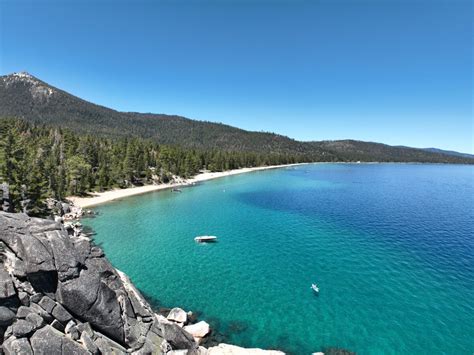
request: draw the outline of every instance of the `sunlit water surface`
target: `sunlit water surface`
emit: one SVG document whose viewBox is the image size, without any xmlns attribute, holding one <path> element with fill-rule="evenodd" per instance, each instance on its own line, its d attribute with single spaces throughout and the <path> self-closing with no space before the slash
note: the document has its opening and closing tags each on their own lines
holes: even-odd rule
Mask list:
<svg viewBox="0 0 474 355">
<path fill-rule="evenodd" d="M 474 350 L 474 168 L 469 166 L 392 164 L 315 164 L 227 177 L 184 189 L 181 194 L 164 191 L 129 198 L 97 207 L 99 217 L 83 220 L 97 232 L 95 239 L 115 266 L 128 274 L 141 290 L 165 306 L 180 306 L 185 309 L 202 312 L 201 317 L 227 335 L 229 341 L 242 346 L 277 348 L 295 354 L 307 354 L 328 347 L 342 347 L 364 354 L 472 354 Z M 217 235 L 220 242 L 210 245 L 198 245 L 193 240 L 196 235 Z M 320 295 L 316 296 L 309 288 L 313 281 L 320 285 Z"/>
</svg>

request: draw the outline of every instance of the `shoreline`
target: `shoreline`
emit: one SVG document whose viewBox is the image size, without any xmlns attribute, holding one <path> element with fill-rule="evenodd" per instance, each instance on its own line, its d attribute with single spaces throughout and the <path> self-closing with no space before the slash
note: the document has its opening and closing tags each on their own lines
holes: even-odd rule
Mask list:
<svg viewBox="0 0 474 355">
<path fill-rule="evenodd" d="M 72 196 L 65 198 L 78 207 L 85 208 L 94 206 L 119 199 L 161 190 L 190 185 L 194 183 L 206 181 L 224 177 L 257 171 L 275 169 L 309 164 L 311 163 L 296 163 L 294 164 L 289 164 L 243 168 L 219 172 L 209 172 L 201 173 L 189 179 L 177 182 L 163 184 L 151 185 L 110 190 L 102 192 L 96 192 L 90 193 L 91 197 L 84 197 Z"/>
<path fill-rule="evenodd" d="M 444 165 L 444 163 L 430 163 L 408 162 L 375 162 L 313 162 L 276 165 L 237 169 L 220 172 L 207 172 L 201 173 L 189 179 L 171 183 L 146 185 L 121 189 L 115 189 L 102 192 L 91 192 L 89 197 L 69 196 L 65 198 L 76 206 L 82 208 L 86 208 L 91 207 L 116 200 L 132 196 L 178 187 L 191 185 L 195 183 L 206 181 L 229 176 L 257 171 L 282 168 L 294 166 L 313 164 L 362 164 L 366 165 L 371 164 L 414 164 L 419 165 L 427 164 Z"/>
</svg>

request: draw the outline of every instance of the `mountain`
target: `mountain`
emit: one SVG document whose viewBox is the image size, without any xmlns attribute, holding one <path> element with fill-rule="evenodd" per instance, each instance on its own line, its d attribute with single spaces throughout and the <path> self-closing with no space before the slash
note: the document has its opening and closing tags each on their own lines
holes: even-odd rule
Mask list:
<svg viewBox="0 0 474 355">
<path fill-rule="evenodd" d="M 126 137 L 135 136 L 152 140 L 161 144 L 176 145 L 186 148 L 201 149 L 216 149 L 228 151 L 239 151 L 263 153 L 303 154 L 315 161 L 400 161 L 455 163 L 474 163 L 474 158 L 404 147 L 396 147 L 375 143 L 350 140 L 313 142 L 300 142 L 282 135 L 272 133 L 247 131 L 224 124 L 193 120 L 183 117 L 172 115 L 129 112 L 121 112 L 102 106 L 91 103 L 52 86 L 27 73 L 15 73 L 0 77 L 0 117 L 17 117 L 33 123 L 64 127 L 80 133 L 111 137 Z"/>
<path fill-rule="evenodd" d="M 149 114 L 130 112 L 121 112 L 88 102 L 50 85 L 26 73 L 17 73 L 0 77 L 0 116 L 10 116 L 22 118 L 30 122 L 67 127 L 77 132 L 90 133 L 113 137 L 122 136 L 135 136 L 152 139 L 162 144 L 173 145 L 177 144 L 190 148 L 215 148 L 233 151 L 257 151 L 296 152 L 303 153 L 307 151 L 304 144 L 283 136 L 275 134 L 247 131 L 222 124 L 192 120 L 179 116 L 160 114 Z"/>
<path fill-rule="evenodd" d="M 466 158 L 473 159 L 474 159 L 474 155 L 466 153 L 463 153 L 455 151 L 438 149 L 439 148 L 424 148 L 423 150 L 430 152 L 438 153 L 448 155 Z"/>
<path fill-rule="evenodd" d="M 380 143 L 359 141 L 355 140 L 338 140 L 336 141 L 328 141 L 310 142 L 309 144 L 318 149 L 325 152 L 330 155 L 337 157 L 344 161 L 380 161 L 403 162 L 419 162 L 442 163 L 463 163 L 474 164 L 474 157 L 467 154 L 456 153 L 460 155 L 449 154 L 442 150 L 432 151 L 428 151 L 424 149 L 413 148 L 402 146 L 392 146 Z"/>
</svg>

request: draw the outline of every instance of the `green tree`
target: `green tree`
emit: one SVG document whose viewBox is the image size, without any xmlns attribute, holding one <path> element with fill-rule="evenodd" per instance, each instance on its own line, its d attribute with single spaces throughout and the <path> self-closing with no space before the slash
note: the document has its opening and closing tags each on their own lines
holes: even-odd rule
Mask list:
<svg viewBox="0 0 474 355">
<path fill-rule="evenodd" d="M 91 170 L 91 166 L 80 156 L 73 156 L 68 158 L 66 162 L 67 170 L 67 175 L 69 183 L 68 188 L 69 193 L 76 195 L 83 195 L 87 192 L 88 188 L 87 182 Z"/>
</svg>

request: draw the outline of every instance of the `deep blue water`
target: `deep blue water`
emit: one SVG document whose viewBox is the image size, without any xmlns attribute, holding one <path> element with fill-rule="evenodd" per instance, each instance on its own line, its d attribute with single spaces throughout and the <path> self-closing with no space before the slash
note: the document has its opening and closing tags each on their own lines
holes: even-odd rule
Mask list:
<svg viewBox="0 0 474 355">
<path fill-rule="evenodd" d="M 83 220 L 97 232 L 96 240 L 116 267 L 128 273 L 139 288 L 166 306 L 176 306 L 202 312 L 201 318 L 208 320 L 229 336 L 229 341 L 245 346 L 277 348 L 296 354 L 308 354 L 329 346 L 343 347 L 364 354 L 473 354 L 474 345 L 474 166 L 395 164 L 317 164 L 240 175 L 207 182 L 201 185 L 184 189 L 182 194 L 163 191 L 126 199 L 97 207 L 98 218 Z M 194 244 L 193 237 L 204 234 L 218 235 L 219 242 L 212 245 Z M 322 290 L 316 297 L 309 288 L 312 282 L 317 282 Z"/>
</svg>

